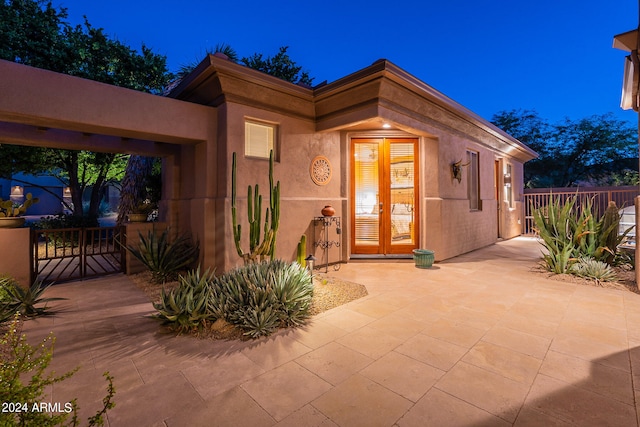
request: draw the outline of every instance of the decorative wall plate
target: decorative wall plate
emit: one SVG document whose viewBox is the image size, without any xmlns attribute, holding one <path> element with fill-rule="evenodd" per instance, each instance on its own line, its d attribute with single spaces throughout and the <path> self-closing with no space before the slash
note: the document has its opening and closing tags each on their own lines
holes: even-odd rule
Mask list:
<svg viewBox="0 0 640 427">
<path fill-rule="evenodd" d="M 315 184 L 320 185 L 326 185 L 330 181 L 332 174 L 332 168 L 329 159 L 323 156 L 317 156 L 311 161 L 310 172 L 311 178 Z"/>
</svg>

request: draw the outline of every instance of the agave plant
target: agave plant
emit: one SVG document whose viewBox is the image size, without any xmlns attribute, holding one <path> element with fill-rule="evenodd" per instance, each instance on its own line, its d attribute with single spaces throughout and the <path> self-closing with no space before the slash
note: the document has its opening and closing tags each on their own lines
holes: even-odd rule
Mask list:
<svg viewBox="0 0 640 427">
<path fill-rule="evenodd" d="M 616 279 L 616 275 L 611 266 L 604 262 L 590 258 L 580 258 L 572 267 L 571 272 L 576 275 L 587 278 L 595 279 L 597 281 L 612 281 Z"/>
<path fill-rule="evenodd" d="M 572 212 L 575 202 L 575 198 L 569 198 L 561 207 L 560 198 L 550 200 L 550 204 L 545 209 L 539 208 L 534 208 L 533 213 L 536 229 L 547 251 L 543 256 L 549 270 L 557 274 L 567 273 L 575 259 L 574 257 L 575 245 L 573 237 L 572 216 Z"/>
<path fill-rule="evenodd" d="M 308 317 L 313 291 L 310 273 L 296 263 L 290 264 L 280 260 L 245 265 L 216 278 L 212 288 L 210 304 L 211 312 L 242 329 L 245 335 L 254 338 L 271 334 L 280 327 L 303 324 Z"/>
<path fill-rule="evenodd" d="M 19 312 L 23 315 L 29 317 L 33 317 L 46 314 L 48 309 L 47 303 L 54 301 L 66 300 L 66 298 L 55 297 L 43 298 L 42 296 L 47 289 L 52 285 L 43 286 L 42 281 L 37 280 L 28 287 L 22 287 L 11 278 L 5 277 L 0 279 L 0 284 L 7 294 L 7 298 L 3 303 L 2 311 L 5 315 L 10 312 Z M 41 307 L 35 307 L 39 304 L 46 304 Z"/>
<path fill-rule="evenodd" d="M 215 316 L 213 316 L 208 307 L 208 301 L 210 297 L 210 285 L 214 278 L 214 273 L 207 270 L 201 275 L 199 267 L 197 270 L 188 272 L 185 276 L 179 275 L 179 286 L 167 293 L 163 287 L 161 293 L 161 302 L 153 304 L 158 313 L 156 317 L 165 322 L 170 324 L 180 332 L 188 331 L 199 328 L 207 322 L 215 320 Z"/>
<path fill-rule="evenodd" d="M 180 270 L 185 269 L 191 266 L 197 261 L 199 254 L 199 245 L 197 241 L 194 245 L 191 239 L 187 234 L 183 234 L 172 240 L 169 237 L 169 229 L 165 229 L 160 235 L 154 230 L 149 230 L 146 237 L 139 232 L 140 241 L 138 247 L 129 245 L 126 248 L 151 271 L 153 281 L 157 283 L 164 283 L 175 278 Z"/>
</svg>

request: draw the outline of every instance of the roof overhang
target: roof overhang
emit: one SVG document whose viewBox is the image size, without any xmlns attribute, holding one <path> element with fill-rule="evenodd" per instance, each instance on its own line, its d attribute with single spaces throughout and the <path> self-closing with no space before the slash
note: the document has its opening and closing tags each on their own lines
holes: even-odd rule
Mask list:
<svg viewBox="0 0 640 427">
<path fill-rule="evenodd" d="M 329 84 L 322 84 L 312 89 L 293 84 L 214 55 L 208 55 L 168 96 L 178 99 L 217 107 L 226 102 L 236 103 L 263 109 L 314 122 L 317 132 L 362 129 L 369 124 L 379 124 L 383 121 L 393 123 L 394 128 L 413 134 L 435 136 L 439 133 L 454 133 L 482 144 L 497 152 L 507 154 L 524 162 L 537 157 L 537 153 L 493 125 L 387 60 L 378 60 L 370 66 Z"/>
<path fill-rule="evenodd" d="M 443 132 L 457 134 L 502 153 L 515 157 L 524 162 L 536 158 L 538 154 L 522 143 L 479 116 L 385 59 L 376 62 L 370 66 L 335 82 L 318 88 L 314 91 L 315 97 L 317 130 L 350 129 L 355 124 L 374 120 L 394 123 L 394 127 L 414 134 L 435 136 Z"/>
<path fill-rule="evenodd" d="M 63 74 L 0 60 L 0 143 L 40 146 L 80 150 L 126 152 L 149 155 L 167 155 L 175 152 L 178 145 L 199 143 L 208 139 L 216 117 L 214 109 L 137 91 L 118 87 Z"/>
<path fill-rule="evenodd" d="M 197 67 L 176 86 L 167 96 L 181 100 L 216 107 L 226 102 L 241 104 L 310 120 L 314 120 L 313 93 L 310 88 L 294 84 L 272 76 L 235 63 L 227 59 L 214 54 L 208 54 Z"/>
<path fill-rule="evenodd" d="M 614 36 L 613 47 L 614 48 L 630 52 L 638 49 L 638 30 L 636 29 Z"/>
</svg>

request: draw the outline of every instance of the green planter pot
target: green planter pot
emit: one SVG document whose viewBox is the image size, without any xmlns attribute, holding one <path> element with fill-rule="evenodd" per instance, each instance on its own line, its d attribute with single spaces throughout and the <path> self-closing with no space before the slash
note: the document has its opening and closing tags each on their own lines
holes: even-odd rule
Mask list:
<svg viewBox="0 0 640 427">
<path fill-rule="evenodd" d="M 428 268 L 432 267 L 435 257 L 435 252 L 431 250 L 423 249 L 413 249 L 413 255 L 416 268 Z"/>
</svg>

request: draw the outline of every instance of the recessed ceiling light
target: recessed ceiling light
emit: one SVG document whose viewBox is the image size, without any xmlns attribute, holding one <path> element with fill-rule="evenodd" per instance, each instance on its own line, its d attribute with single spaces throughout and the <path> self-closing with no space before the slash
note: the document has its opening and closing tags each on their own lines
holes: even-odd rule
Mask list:
<svg viewBox="0 0 640 427">
<path fill-rule="evenodd" d="M 391 125 L 389 123 L 385 123 L 381 126 L 385 129 L 387 129 L 391 128 Z"/>
</svg>

